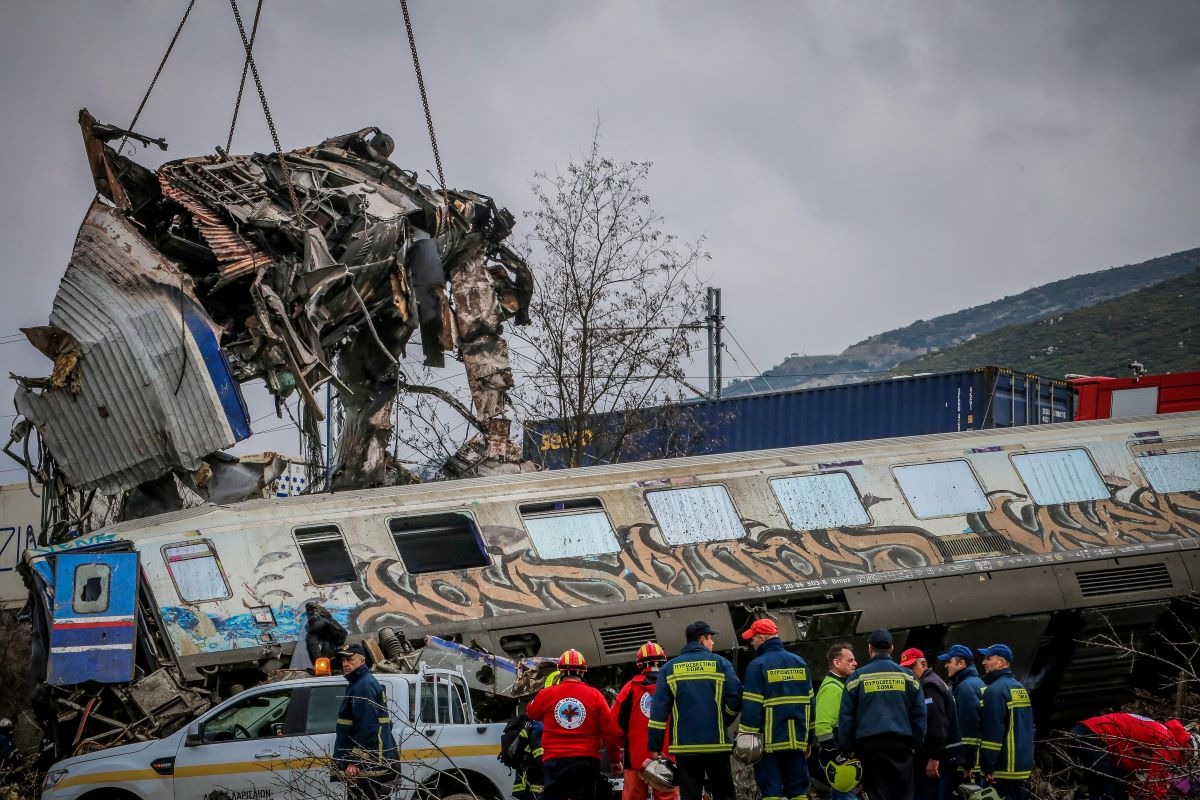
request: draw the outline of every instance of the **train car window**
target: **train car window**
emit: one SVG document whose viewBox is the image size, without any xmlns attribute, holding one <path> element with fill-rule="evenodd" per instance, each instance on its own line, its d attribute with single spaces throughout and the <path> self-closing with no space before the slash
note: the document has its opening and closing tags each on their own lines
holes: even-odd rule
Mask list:
<svg viewBox="0 0 1200 800">
<path fill-rule="evenodd" d="M 1200 491 L 1200 451 L 1184 451 L 1169 453 L 1140 455 L 1135 458 L 1156 493 L 1166 493 Z"/>
<path fill-rule="evenodd" d="M 187 602 L 200 602 L 227 598 L 231 594 L 216 553 L 209 541 L 198 541 L 164 546 L 162 550 L 166 566 L 181 599 Z"/>
<path fill-rule="evenodd" d="M 389 519 L 389 525 L 396 548 L 408 572 L 415 574 L 489 566 L 490 559 L 474 521 L 470 516 L 460 513 L 444 513 L 421 516 Z"/>
<path fill-rule="evenodd" d="M 1035 503 L 1043 506 L 1110 498 L 1110 492 L 1085 449 L 1078 448 L 1057 451 L 1017 454 L 1012 455 L 1012 462 Z"/>
<path fill-rule="evenodd" d="M 543 502 L 519 505 L 518 509 L 538 555 L 545 560 L 621 552 L 621 548 L 603 505 L 596 497 L 561 501 Z"/>
<path fill-rule="evenodd" d="M 797 530 L 817 530 L 870 524 L 870 519 L 852 482 L 846 473 L 836 472 L 804 476 L 771 479 L 771 486 L 792 527 Z"/>
<path fill-rule="evenodd" d="M 306 566 L 314 585 L 329 585 L 352 582 L 357 578 L 355 567 L 342 533 L 336 525 L 322 525 L 297 529 L 294 534 L 302 559 Z"/>
<path fill-rule="evenodd" d="M 77 566 L 73 578 L 72 609 L 78 614 L 98 614 L 109 609 L 109 591 L 111 572 L 109 565 L 100 563 L 90 563 Z"/>
<path fill-rule="evenodd" d="M 983 490 L 966 460 L 949 461 L 893 467 L 892 471 L 913 513 L 919 518 L 930 518 L 960 515 L 990 510 L 990 506 Z"/>
<path fill-rule="evenodd" d="M 695 487 L 647 491 L 645 496 L 667 543 L 673 545 L 734 539 L 745 536 L 746 530 L 725 486 L 721 484 Z"/>
</svg>

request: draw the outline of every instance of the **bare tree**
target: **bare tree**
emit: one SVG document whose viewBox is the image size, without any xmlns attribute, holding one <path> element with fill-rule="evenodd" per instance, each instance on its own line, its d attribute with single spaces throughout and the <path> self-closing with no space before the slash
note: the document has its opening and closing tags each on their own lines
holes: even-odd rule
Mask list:
<svg viewBox="0 0 1200 800">
<path fill-rule="evenodd" d="M 539 282 L 529 312 L 534 324 L 515 332 L 518 380 L 515 403 L 524 420 L 555 420 L 560 430 L 554 446 L 562 451 L 566 467 L 619 460 L 622 452 L 641 432 L 670 426 L 653 407 L 678 401 L 685 386 L 683 365 L 691 350 L 703 292 L 694 268 L 709 255 L 702 250 L 703 239 L 684 244 L 663 229 L 664 219 L 653 209 L 644 185 L 651 168 L 650 162 L 616 161 L 601 153 L 598 128 L 587 153 L 557 174 L 536 173 L 533 188 L 538 207 L 527 215 L 535 225 L 527 243 Z M 595 415 L 618 411 L 598 423 Z"/>
</svg>

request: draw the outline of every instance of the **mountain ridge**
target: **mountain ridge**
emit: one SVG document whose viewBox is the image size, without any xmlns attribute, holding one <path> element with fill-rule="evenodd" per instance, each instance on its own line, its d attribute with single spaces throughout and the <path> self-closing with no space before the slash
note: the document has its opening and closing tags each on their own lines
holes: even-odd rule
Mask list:
<svg viewBox="0 0 1200 800">
<path fill-rule="evenodd" d="M 966 344 L 976 338 L 1003 329 L 1014 328 L 1100 304 L 1200 270 L 1200 247 L 1133 264 L 1112 267 L 1061 279 L 992 301 L 877 334 L 850 345 L 839 354 L 791 356 L 754 379 L 732 382 L 722 393 L 727 396 L 864 381 L 883 376 L 901 366 L 930 370 L 931 362 L 918 360 L 938 352 Z M 936 369 L 952 369 L 953 358 Z M 1024 368 L 1025 363 L 1013 363 L 1014 368 Z M 991 361 L 976 363 L 1004 363 Z"/>
</svg>

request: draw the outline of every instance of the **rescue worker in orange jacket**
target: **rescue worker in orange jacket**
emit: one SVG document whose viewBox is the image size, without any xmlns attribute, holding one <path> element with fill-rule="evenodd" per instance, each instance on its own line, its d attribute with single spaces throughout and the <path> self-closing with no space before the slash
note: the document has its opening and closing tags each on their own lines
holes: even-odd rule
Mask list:
<svg viewBox="0 0 1200 800">
<path fill-rule="evenodd" d="M 572 649 L 563 653 L 558 663 L 561 682 L 542 689 L 530 703 L 526 711 L 530 719 L 543 724 L 542 739 L 544 778 L 542 800 L 597 800 L 596 789 L 601 781 L 601 750 L 606 751 L 611 763 L 617 763 L 621 736 L 603 694 L 582 681 L 588 667 L 582 653 Z"/>
<path fill-rule="evenodd" d="M 637 651 L 636 662 L 640 672 L 623 686 L 617 695 L 612 708 L 616 723 L 623 735 L 623 762 L 624 786 L 622 800 L 646 800 L 651 791 L 641 776 L 641 769 L 651 758 L 648 748 L 648 722 L 659 671 L 666 660 L 666 652 L 656 642 L 647 642 Z M 653 790 L 653 800 L 676 800 L 679 792 L 675 790 Z M 667 755 L 668 745 L 664 744 L 663 754 Z"/>
</svg>

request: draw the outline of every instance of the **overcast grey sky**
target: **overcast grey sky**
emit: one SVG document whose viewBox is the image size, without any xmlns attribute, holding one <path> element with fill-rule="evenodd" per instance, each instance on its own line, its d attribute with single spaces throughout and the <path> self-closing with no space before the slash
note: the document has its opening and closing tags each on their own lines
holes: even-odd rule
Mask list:
<svg viewBox="0 0 1200 800">
<path fill-rule="evenodd" d="M 1179 1 L 969 2 L 441 2 L 410 0 L 449 184 L 490 194 L 519 215 L 529 207 L 531 173 L 553 170 L 586 147 L 597 119 L 610 157 L 654 161 L 650 192 L 670 231 L 686 239 L 705 235 L 713 258 L 704 277 L 722 288 L 729 327 L 764 370 L 791 352 L 835 352 L 867 335 L 1104 266 L 1130 263 L 1200 245 L 1200 3 Z M 0 243 L 5 258 L 0 341 L 21 326 L 44 324 L 80 220 L 93 192 L 75 116 L 85 106 L 101 121 L 127 125 L 186 4 L 185 0 L 1 0 Z M 395 162 L 423 172 L 433 166 L 397 0 L 266 0 L 255 54 L 285 150 L 372 124 L 396 137 Z M 205 153 L 224 143 L 241 68 L 241 48 L 227 1 L 199 0 L 140 122 L 139 131 L 168 138 L 170 151 L 139 151 L 143 164 Z M 256 98 L 248 88 L 234 151 L 271 149 Z M 0 344 L 4 370 L 43 375 L 50 365 L 26 343 Z M 241 0 L 248 26 L 255 3 Z"/>
</svg>

